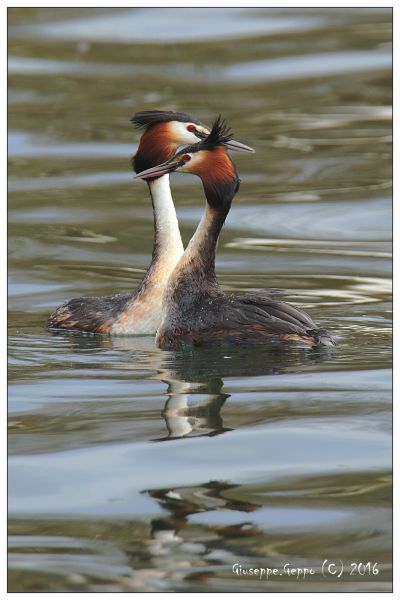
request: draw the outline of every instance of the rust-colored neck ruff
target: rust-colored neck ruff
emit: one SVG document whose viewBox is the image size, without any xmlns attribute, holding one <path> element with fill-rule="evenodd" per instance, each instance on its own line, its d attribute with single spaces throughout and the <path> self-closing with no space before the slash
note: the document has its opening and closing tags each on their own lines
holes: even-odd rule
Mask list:
<svg viewBox="0 0 400 600">
<path fill-rule="evenodd" d="M 198 175 L 202 180 L 203 185 L 208 204 L 213 210 L 217 212 L 222 220 L 221 226 L 230 209 L 233 198 L 239 188 L 240 181 L 234 163 L 232 162 L 225 149 L 220 146 L 210 151 L 200 152 L 199 158 L 194 161 L 192 172 Z"/>
<path fill-rule="evenodd" d="M 205 187 L 215 186 L 229 182 L 238 178 L 237 172 L 235 166 L 226 151 L 224 147 L 217 147 L 210 151 L 204 152 L 201 161 L 196 161 L 192 172 L 200 177 Z"/>
<path fill-rule="evenodd" d="M 159 123 L 151 126 L 144 132 L 141 138 L 137 152 L 134 158 L 134 168 L 137 173 L 157 165 L 173 157 L 177 148 L 177 144 L 172 141 L 170 131 L 170 123 Z"/>
</svg>

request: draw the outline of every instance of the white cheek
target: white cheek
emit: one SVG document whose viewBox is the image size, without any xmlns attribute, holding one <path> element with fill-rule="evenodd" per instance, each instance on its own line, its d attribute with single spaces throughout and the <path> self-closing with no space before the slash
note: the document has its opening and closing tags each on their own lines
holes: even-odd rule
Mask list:
<svg viewBox="0 0 400 600">
<path fill-rule="evenodd" d="M 196 164 L 200 164 L 204 158 L 202 150 L 198 152 L 191 155 L 191 160 L 186 162 L 181 168 L 180 171 L 185 172 L 189 172 L 189 173 L 193 172 L 193 167 L 197 166 L 196 165 Z"/>
<path fill-rule="evenodd" d="M 182 145 L 190 145 L 196 143 L 200 141 L 198 137 L 193 133 L 188 131 L 185 123 L 175 121 L 172 124 L 172 129 L 175 140 L 177 144 Z"/>
</svg>

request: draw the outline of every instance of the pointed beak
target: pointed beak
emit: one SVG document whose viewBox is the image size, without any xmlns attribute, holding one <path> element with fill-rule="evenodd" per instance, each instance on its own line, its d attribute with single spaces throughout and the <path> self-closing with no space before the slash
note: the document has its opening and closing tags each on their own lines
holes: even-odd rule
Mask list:
<svg viewBox="0 0 400 600">
<path fill-rule="evenodd" d="M 174 171 L 180 166 L 185 163 L 182 161 L 172 159 L 163 163 L 159 165 L 148 169 L 136 174 L 134 178 L 140 178 L 144 180 L 153 179 L 157 178 Z"/>
<path fill-rule="evenodd" d="M 235 140 L 229 140 L 231 141 L 225 143 L 225 145 L 228 150 L 242 152 L 249 152 L 254 153 L 255 151 L 254 149 L 246 145 Z M 208 136 L 209 132 L 207 133 L 196 131 L 195 134 L 199 139 L 203 140 Z"/>
<path fill-rule="evenodd" d="M 242 152 L 249 152 L 254 153 L 255 151 L 254 149 L 250 147 L 235 140 L 229 140 L 231 141 L 225 143 L 225 145 L 228 150 Z"/>
</svg>

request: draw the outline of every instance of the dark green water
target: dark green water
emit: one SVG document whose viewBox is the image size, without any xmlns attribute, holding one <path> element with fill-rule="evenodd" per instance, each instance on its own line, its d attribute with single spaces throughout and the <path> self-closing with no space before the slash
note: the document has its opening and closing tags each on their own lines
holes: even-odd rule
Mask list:
<svg viewBox="0 0 400 600">
<path fill-rule="evenodd" d="M 391 585 L 391 14 L 389 10 L 347 9 L 24 9 L 9 9 L 9 358 L 9 459 L 10 591 L 217 591 L 390 591 Z M 133 180 L 129 162 L 138 141 L 128 121 L 135 111 L 150 107 L 188 111 L 208 123 L 221 111 L 238 139 L 255 147 L 257 154 L 234 156 L 243 183 L 219 242 L 217 271 L 226 291 L 275 287 L 288 289 L 288 299 L 306 308 L 320 325 L 335 331 L 340 345 L 329 353 L 283 348 L 175 353 L 158 351 L 152 338 L 111 339 L 47 333 L 42 326 L 51 310 L 66 299 L 80 295 L 108 294 L 136 287 L 148 263 L 152 245 L 152 216 L 145 184 Z M 176 175 L 171 180 L 184 242 L 188 241 L 202 213 L 203 197 L 199 179 Z M 283 574 L 261 579 L 232 573 L 234 563 L 247 567 L 279 568 Z M 283 572 L 284 564 L 316 571 L 304 579 Z M 344 567 L 342 576 L 320 573 L 324 560 Z"/>
</svg>

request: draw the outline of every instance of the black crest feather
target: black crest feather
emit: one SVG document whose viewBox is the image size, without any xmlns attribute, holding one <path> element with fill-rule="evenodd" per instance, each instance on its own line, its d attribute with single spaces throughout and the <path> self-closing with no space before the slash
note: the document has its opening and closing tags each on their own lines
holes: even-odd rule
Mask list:
<svg viewBox="0 0 400 600">
<path fill-rule="evenodd" d="M 227 127 L 226 121 L 221 118 L 220 114 L 215 120 L 207 137 L 199 143 L 184 147 L 184 148 L 177 152 L 177 156 L 187 153 L 197 152 L 203 150 L 212 150 L 212 149 L 223 145 L 233 139 L 233 134 L 228 126 Z"/>
<path fill-rule="evenodd" d="M 233 134 L 224 119 L 223 120 L 220 114 L 213 123 L 209 135 L 200 143 L 205 147 L 211 148 L 223 145 L 233 139 Z"/>
<path fill-rule="evenodd" d="M 178 112 L 158 110 L 139 111 L 130 119 L 136 129 L 142 130 L 152 125 L 159 123 L 175 121 L 194 123 L 201 125 L 200 121 L 191 117 L 190 115 L 184 113 Z"/>
</svg>

